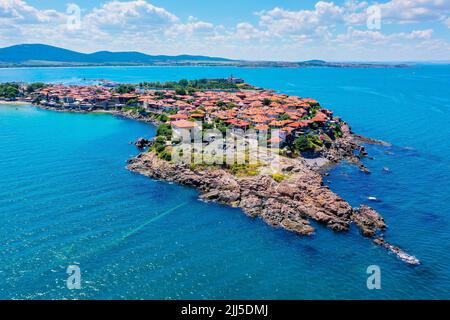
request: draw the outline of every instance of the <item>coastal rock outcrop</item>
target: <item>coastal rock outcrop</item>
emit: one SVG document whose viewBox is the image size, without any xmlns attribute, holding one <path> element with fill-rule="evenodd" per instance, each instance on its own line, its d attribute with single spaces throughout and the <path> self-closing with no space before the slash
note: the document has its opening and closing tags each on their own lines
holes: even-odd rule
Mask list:
<svg viewBox="0 0 450 320">
<path fill-rule="evenodd" d="M 135 142 L 135 146 L 141 149 L 142 149 L 151 145 L 152 143 L 152 141 L 144 138 L 140 138 Z"/>
<path fill-rule="evenodd" d="M 187 166 L 173 164 L 158 158 L 155 154 L 150 152 L 131 159 L 127 167 L 131 170 L 158 179 L 170 181 L 197 188 L 201 191 L 201 199 L 208 201 L 214 201 L 242 208 L 245 213 L 251 217 L 260 217 L 270 225 L 283 228 L 304 235 L 310 235 L 314 232 L 314 228 L 310 226 L 309 219 L 319 222 L 336 231 L 343 231 L 348 230 L 355 211 L 347 202 L 331 191 L 328 187 L 323 184 L 321 176 L 299 162 L 286 167 L 292 174 L 284 181 L 278 183 L 269 175 L 264 175 L 237 177 L 222 169 L 191 169 Z"/>
<path fill-rule="evenodd" d="M 337 232 L 348 231 L 353 221 L 364 236 L 372 238 L 376 236 L 379 231 L 384 231 L 387 226 L 382 216 L 375 210 L 365 205 L 355 209 L 348 203 L 323 184 L 322 176 L 302 162 L 290 159 L 287 163 L 282 163 L 282 171 L 289 174 L 286 180 L 277 183 L 270 175 L 261 174 L 253 176 L 237 177 L 226 170 L 214 168 L 192 168 L 186 165 L 176 164 L 160 159 L 154 152 L 145 152 L 129 160 L 127 168 L 132 171 L 157 179 L 174 182 L 184 185 L 197 188 L 201 193 L 200 198 L 206 201 L 213 201 L 241 208 L 245 214 L 253 218 L 259 217 L 269 225 L 307 236 L 314 234 L 315 230 L 310 224 L 310 220 L 318 222 Z M 399 248 L 388 243 L 379 236 L 374 242 L 394 253 L 402 260 L 410 264 L 420 264 L 419 260 Z"/>
<path fill-rule="evenodd" d="M 358 209 L 354 210 L 352 218 L 355 223 L 361 230 L 364 236 L 371 237 L 375 236 L 377 231 L 384 231 L 387 227 L 387 226 L 382 216 L 377 212 L 371 208 L 366 205 L 361 205 Z"/>
</svg>

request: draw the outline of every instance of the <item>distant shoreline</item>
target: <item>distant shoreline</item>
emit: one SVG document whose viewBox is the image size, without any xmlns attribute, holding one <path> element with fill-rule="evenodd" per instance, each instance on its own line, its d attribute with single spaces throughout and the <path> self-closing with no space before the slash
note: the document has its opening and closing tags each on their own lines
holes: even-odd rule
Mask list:
<svg viewBox="0 0 450 320">
<path fill-rule="evenodd" d="M 120 64 L 106 65 L 102 64 L 94 65 L 27 65 L 0 65 L 0 69 L 17 69 L 40 68 L 109 68 L 113 67 L 124 68 L 130 67 L 134 68 L 163 67 L 165 68 L 170 67 L 208 67 L 249 68 L 253 69 L 276 68 L 296 69 L 317 68 L 330 68 L 373 69 L 395 69 L 412 68 L 415 66 L 411 64 L 393 64 L 371 63 L 333 63 L 329 62 L 322 64 L 307 64 L 291 62 L 273 63 L 258 62 L 254 63 L 247 63 L 243 63 L 203 64 L 199 63 L 185 64 L 150 64 L 146 65 L 136 64 Z"/>
</svg>

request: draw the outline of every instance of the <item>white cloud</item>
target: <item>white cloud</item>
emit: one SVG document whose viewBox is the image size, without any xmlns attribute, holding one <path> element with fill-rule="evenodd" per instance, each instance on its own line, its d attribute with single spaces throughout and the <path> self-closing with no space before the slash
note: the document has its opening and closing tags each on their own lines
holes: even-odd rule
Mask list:
<svg viewBox="0 0 450 320">
<path fill-rule="evenodd" d="M 414 40 L 428 40 L 432 39 L 433 29 L 415 30 L 408 32 L 401 32 L 388 34 L 384 34 L 380 31 L 360 30 L 349 27 L 346 33 L 338 35 L 335 40 L 336 43 L 347 44 L 351 43 L 354 47 L 355 45 L 364 46 L 378 46 L 382 45 L 386 46 L 390 46 L 398 44 L 404 46 L 408 44 L 417 44 L 421 42 L 413 41 Z"/>
<path fill-rule="evenodd" d="M 301 60 L 302 58 L 345 59 L 367 58 L 364 53 L 378 50 L 375 57 L 383 57 L 392 49 L 391 55 L 395 54 L 394 48 L 398 50 L 398 54 L 415 54 L 419 48 L 423 54 L 429 53 L 433 57 L 438 54 L 427 48 L 441 48 L 437 52 L 441 55 L 449 54 L 449 38 L 439 39 L 435 37 L 441 34 L 436 28 L 445 28 L 443 24 L 450 28 L 450 0 L 386 0 L 380 4 L 382 19 L 382 30 L 370 30 L 366 28 L 367 15 L 366 10 L 374 2 L 370 1 L 348 0 L 340 5 L 330 1 L 319 1 L 308 9 L 298 10 L 289 10 L 278 7 L 257 12 L 257 22 L 250 23 L 244 19 L 234 26 L 223 26 L 219 24 L 200 20 L 192 16 L 182 19 L 174 13 L 143 0 L 126 1 L 110 0 L 91 10 L 82 11 L 81 29 L 69 30 L 66 26 L 68 14 L 54 10 L 42 10 L 28 4 L 23 0 L 0 0 L 0 45 L 9 45 L 17 43 L 38 42 L 50 44 L 87 52 L 99 50 L 132 50 L 158 54 L 180 54 L 184 53 L 213 55 L 247 59 L 284 59 Z M 419 22 L 439 21 L 424 28 Z M 388 25 L 397 24 L 395 30 Z"/>
<path fill-rule="evenodd" d="M 84 17 L 84 23 L 87 23 L 88 27 L 96 27 L 104 30 L 119 29 L 124 31 L 127 30 L 138 30 L 143 28 L 147 28 L 147 30 L 156 29 L 178 22 L 178 17 L 163 8 L 157 7 L 143 0 L 140 0 L 125 2 L 115 0 L 105 4 L 99 8 L 95 8 Z"/>
<path fill-rule="evenodd" d="M 0 24 L 12 23 L 29 24 L 51 23 L 60 22 L 65 18 L 65 15 L 54 10 L 39 10 L 29 5 L 25 1 L 17 0 L 0 0 Z"/>
<path fill-rule="evenodd" d="M 450 12 L 450 1 L 446 0 L 391 0 L 391 1 L 377 5 L 380 7 L 383 19 L 395 23 L 407 23 L 440 20 Z"/>
<path fill-rule="evenodd" d="M 214 24 L 207 22 L 197 20 L 197 18 L 190 16 L 187 23 L 183 23 L 175 24 L 166 30 L 165 34 L 169 36 L 179 36 L 183 37 L 188 36 L 192 36 L 196 34 L 203 34 L 211 32 L 215 30 Z"/>
<path fill-rule="evenodd" d="M 315 10 L 308 10 L 290 11 L 277 7 L 271 10 L 259 12 L 258 14 L 260 18 L 259 25 L 264 28 L 267 28 L 272 34 L 279 35 L 285 33 L 294 34 L 313 30 L 320 25 L 333 23 L 341 20 L 342 18 L 343 9 L 332 2 L 319 1 L 315 5 Z"/>
<path fill-rule="evenodd" d="M 450 17 L 449 17 L 444 21 L 446 22 L 444 22 L 447 27 L 450 28 Z"/>
<path fill-rule="evenodd" d="M 424 30 L 414 30 L 407 35 L 407 39 L 431 39 L 433 32 L 434 32 L 433 29 L 428 29 Z"/>
</svg>

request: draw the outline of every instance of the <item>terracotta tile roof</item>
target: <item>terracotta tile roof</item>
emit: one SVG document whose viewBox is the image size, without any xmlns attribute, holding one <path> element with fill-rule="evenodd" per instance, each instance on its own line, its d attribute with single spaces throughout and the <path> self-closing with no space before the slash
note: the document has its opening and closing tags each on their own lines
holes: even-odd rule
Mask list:
<svg viewBox="0 0 450 320">
<path fill-rule="evenodd" d="M 180 120 L 176 121 L 172 121 L 171 124 L 173 126 L 180 128 L 192 128 L 197 127 L 197 124 L 195 122 L 184 120 Z"/>
<path fill-rule="evenodd" d="M 188 117 L 187 115 L 183 114 L 176 114 L 174 115 L 170 115 L 168 118 L 171 120 L 176 120 L 187 119 Z"/>
<path fill-rule="evenodd" d="M 304 120 L 303 121 L 295 122 L 288 124 L 289 127 L 297 128 L 302 127 L 307 127 L 308 125 L 308 121 Z"/>
<path fill-rule="evenodd" d="M 256 130 L 267 131 L 269 130 L 269 126 L 268 125 L 260 124 L 258 125 L 256 125 L 255 128 Z"/>
</svg>

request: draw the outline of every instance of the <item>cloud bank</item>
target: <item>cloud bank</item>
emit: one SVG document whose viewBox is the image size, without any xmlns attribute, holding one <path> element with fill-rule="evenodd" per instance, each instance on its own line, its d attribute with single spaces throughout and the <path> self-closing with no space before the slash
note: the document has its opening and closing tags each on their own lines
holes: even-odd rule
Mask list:
<svg viewBox="0 0 450 320">
<path fill-rule="evenodd" d="M 45 43 L 85 52 L 101 50 L 140 51 L 156 54 L 199 54 L 258 60 L 300 60 L 316 58 L 331 60 L 425 60 L 450 59 L 450 37 L 447 32 L 450 27 L 450 0 L 394 0 L 376 3 L 354 0 L 337 3 L 329 1 L 319 1 L 307 8 L 299 10 L 290 10 L 277 6 L 247 13 L 250 19 L 231 25 L 225 25 L 220 21 L 203 21 L 193 16 L 183 20 L 175 13 L 144 0 L 126 1 L 112 0 L 88 10 L 69 10 L 63 12 L 51 9 L 39 9 L 22 0 L 0 0 L 0 45 L 4 46 L 21 43 Z M 373 28 L 366 22 L 378 18 L 373 16 L 374 12 L 379 14 L 379 28 Z"/>
</svg>

